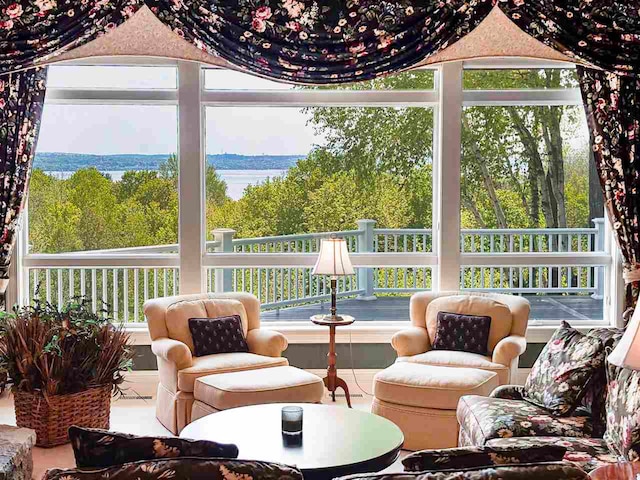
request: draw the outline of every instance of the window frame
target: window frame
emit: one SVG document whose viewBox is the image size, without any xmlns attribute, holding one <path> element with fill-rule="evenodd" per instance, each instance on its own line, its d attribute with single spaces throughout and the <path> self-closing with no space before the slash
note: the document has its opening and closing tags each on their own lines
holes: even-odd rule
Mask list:
<svg viewBox="0 0 640 480">
<path fill-rule="evenodd" d="M 196 62 L 145 58 L 101 58 L 63 62 L 75 65 L 98 65 L 177 66 L 178 89 L 152 90 L 49 88 L 46 103 L 72 105 L 176 105 L 178 110 L 179 196 L 178 254 L 154 253 L 124 255 L 97 253 L 82 254 L 82 260 L 75 254 L 25 254 L 28 243 L 28 208 L 24 209 L 23 226 L 16 251 L 19 261 L 13 263 L 13 273 L 19 279 L 12 301 L 26 303 L 29 292 L 25 269 L 67 267 L 72 259 L 76 267 L 125 267 L 148 268 L 173 266 L 180 268 L 180 294 L 205 292 L 207 268 L 226 267 L 313 267 L 317 255 L 305 253 L 206 253 L 205 189 L 206 133 L 206 107 L 225 106 L 275 106 L 296 107 L 319 106 L 413 106 L 434 108 L 433 144 L 433 232 L 431 253 L 352 253 L 354 267 L 432 267 L 432 290 L 458 290 L 461 265 L 509 266 L 561 263 L 565 265 L 603 265 L 605 270 L 604 321 L 597 322 L 601 326 L 620 326 L 624 286 L 621 271 L 621 260 L 610 225 L 607 221 L 604 252 L 481 254 L 460 252 L 460 171 L 462 128 L 460 119 L 465 106 L 552 105 L 583 105 L 577 88 L 554 90 L 463 90 L 462 77 L 465 68 L 574 68 L 574 64 L 525 60 L 487 59 L 468 62 L 453 62 L 430 68 L 436 70 L 434 90 L 331 91 L 269 90 L 240 91 L 205 90 L 204 67 Z M 340 330 L 337 342 L 372 343 L 387 343 L 392 335 L 410 323 L 403 321 L 362 322 Z M 292 343 L 317 343 L 326 341 L 326 330 L 306 322 L 268 322 L 264 326 L 287 334 Z M 534 342 L 547 341 L 556 326 L 533 326 L 528 329 L 527 340 Z M 149 340 L 145 323 L 127 324 L 136 343 L 148 344 Z M 442 191 L 447 191 L 447 201 L 443 201 Z"/>
</svg>

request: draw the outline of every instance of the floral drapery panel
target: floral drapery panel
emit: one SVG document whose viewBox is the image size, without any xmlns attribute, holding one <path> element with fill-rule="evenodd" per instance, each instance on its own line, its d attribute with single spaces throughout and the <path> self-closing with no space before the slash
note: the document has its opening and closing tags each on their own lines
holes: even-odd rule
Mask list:
<svg viewBox="0 0 640 480">
<path fill-rule="evenodd" d="M 640 72 L 640 0 L 615 1 L 611 0 L 499 0 L 498 4 L 503 12 L 517 25 L 528 34 L 564 54 L 606 70 L 623 74 L 628 73 Z"/>
<path fill-rule="evenodd" d="M 0 179 L 2 187 L 0 191 L 0 216 L 2 220 L 0 242 L 0 276 L 6 275 L 14 243 L 17 224 L 26 197 L 32 162 L 35 153 L 46 88 L 47 67 L 42 67 L 14 73 L 0 77 Z"/>
<path fill-rule="evenodd" d="M 625 320 L 628 320 L 637 301 L 638 288 L 640 284 L 640 89 L 640 78 L 629 76 L 622 76 L 607 71 L 578 67 L 578 73 L 590 132 L 592 149 L 605 199 L 605 206 L 625 261 L 624 272 L 627 289 Z"/>
<path fill-rule="evenodd" d="M 219 55 L 230 62 L 254 73 L 281 80 L 312 84 L 343 83 L 369 79 L 408 68 L 463 36 L 477 26 L 492 9 L 493 0 L 397 0 L 393 1 L 349 0 L 312 1 L 308 0 L 144 0 L 157 17 L 175 32 L 207 52 Z"/>
<path fill-rule="evenodd" d="M 31 67 L 42 61 L 88 42 L 118 26 L 135 13 L 142 2 L 137 0 L 0 0 L 0 75 Z"/>
</svg>

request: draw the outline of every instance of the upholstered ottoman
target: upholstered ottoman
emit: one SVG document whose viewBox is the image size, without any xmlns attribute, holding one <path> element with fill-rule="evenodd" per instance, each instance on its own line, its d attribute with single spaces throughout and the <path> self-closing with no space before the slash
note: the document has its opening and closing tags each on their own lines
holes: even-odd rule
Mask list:
<svg viewBox="0 0 640 480">
<path fill-rule="evenodd" d="M 195 383 L 194 390 L 194 402 L 192 409 L 191 421 L 215 412 L 232 408 L 257 404 L 274 403 L 320 403 L 324 393 L 324 385 L 322 379 L 317 376 L 303 370 L 289 366 L 279 366 L 264 369 L 215 374 L 198 378 Z"/>
<path fill-rule="evenodd" d="M 461 368 L 404 363 L 396 363 L 374 376 L 374 399 L 372 405 L 372 412 L 391 420 L 403 431 L 405 438 L 404 449 L 416 450 L 453 447 L 457 446 L 458 428 L 456 410 L 459 399 L 471 392 L 475 395 L 488 396 L 499 384 L 498 375 L 494 372 L 470 368 Z"/>
</svg>

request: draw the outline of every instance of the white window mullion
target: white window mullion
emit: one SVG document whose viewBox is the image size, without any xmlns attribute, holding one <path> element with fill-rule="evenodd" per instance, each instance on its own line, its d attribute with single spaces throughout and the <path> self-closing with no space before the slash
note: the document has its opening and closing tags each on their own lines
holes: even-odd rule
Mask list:
<svg viewBox="0 0 640 480">
<path fill-rule="evenodd" d="M 434 290 L 458 290 L 460 270 L 460 186 L 461 158 L 463 101 L 462 78 L 462 62 L 452 62 L 442 66 L 439 73 L 439 95 L 440 103 L 436 120 L 436 130 L 438 137 L 435 141 L 436 148 L 434 158 L 434 211 L 435 251 L 438 257 L 438 269 L 435 279 Z"/>
<path fill-rule="evenodd" d="M 205 251 L 204 233 L 205 225 L 204 202 L 204 135 L 203 108 L 201 104 L 202 76 L 200 65 L 194 62 L 180 61 L 178 68 L 179 85 L 178 94 L 178 107 L 179 197 L 179 223 L 180 293 L 185 294 L 204 292 L 206 287 L 202 262 Z"/>
</svg>

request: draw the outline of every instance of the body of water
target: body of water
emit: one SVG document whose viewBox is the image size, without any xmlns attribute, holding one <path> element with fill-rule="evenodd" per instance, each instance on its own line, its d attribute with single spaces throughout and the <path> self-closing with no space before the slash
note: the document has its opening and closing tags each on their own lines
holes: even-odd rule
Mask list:
<svg viewBox="0 0 640 480">
<path fill-rule="evenodd" d="M 242 197 L 244 189 L 250 185 L 256 185 L 263 182 L 268 178 L 272 178 L 278 176 L 283 176 L 287 170 L 266 169 L 262 170 L 215 170 L 218 174 L 227 184 L 227 195 L 232 199 L 236 200 Z M 64 171 L 46 172 L 46 173 L 57 178 L 66 179 L 76 172 Z M 102 173 L 110 174 L 114 181 L 120 181 L 125 171 L 106 171 Z"/>
</svg>

